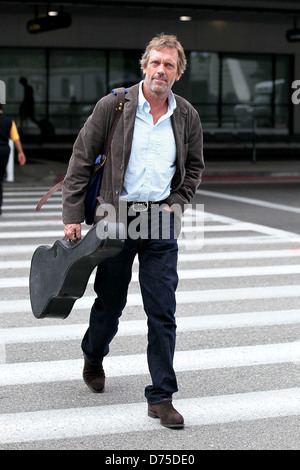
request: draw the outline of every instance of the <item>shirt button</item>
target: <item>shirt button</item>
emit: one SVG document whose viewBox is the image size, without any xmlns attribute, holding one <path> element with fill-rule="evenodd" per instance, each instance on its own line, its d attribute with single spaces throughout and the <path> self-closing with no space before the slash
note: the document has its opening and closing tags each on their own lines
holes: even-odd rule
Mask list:
<svg viewBox="0 0 300 470">
<path fill-rule="evenodd" d="M 119 194 L 119 191 L 118 190 L 114 193 Z"/>
<path fill-rule="evenodd" d="M 123 168 L 123 164 L 121 164 L 120 167 L 121 171 Z"/>
</svg>

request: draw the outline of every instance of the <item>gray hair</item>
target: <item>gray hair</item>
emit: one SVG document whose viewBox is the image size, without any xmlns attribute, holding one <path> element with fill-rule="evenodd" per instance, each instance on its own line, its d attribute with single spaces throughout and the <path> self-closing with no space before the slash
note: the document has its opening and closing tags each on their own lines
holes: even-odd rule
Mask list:
<svg viewBox="0 0 300 470">
<path fill-rule="evenodd" d="M 168 35 L 161 33 L 153 38 L 149 43 L 146 48 L 141 58 L 140 63 L 141 68 L 142 72 L 147 65 L 149 59 L 150 53 L 152 49 L 159 50 L 166 48 L 176 49 L 178 52 L 178 61 L 177 68 L 180 75 L 184 73 L 187 63 L 185 53 L 183 48 L 180 42 L 178 41 L 176 36 L 172 35 Z"/>
</svg>

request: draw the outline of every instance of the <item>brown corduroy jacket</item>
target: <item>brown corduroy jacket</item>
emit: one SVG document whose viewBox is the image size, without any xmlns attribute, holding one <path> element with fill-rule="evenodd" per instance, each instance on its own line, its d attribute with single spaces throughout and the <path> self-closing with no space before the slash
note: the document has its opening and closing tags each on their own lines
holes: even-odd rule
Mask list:
<svg viewBox="0 0 300 470">
<path fill-rule="evenodd" d="M 96 105 L 92 114 L 87 120 L 75 141 L 66 176 L 63 185 L 63 220 L 64 224 L 79 223 L 84 222 L 84 203 L 86 191 L 97 156 L 104 153 L 105 144 L 114 119 L 116 96 L 111 93 L 100 100 Z M 202 129 L 199 116 L 197 112 L 190 103 L 180 96 L 175 95 L 177 106 L 171 118 L 176 145 L 176 171 L 171 183 L 171 193 L 165 201 L 170 206 L 178 203 L 183 210 L 185 204 L 189 204 L 199 186 L 204 168 Z M 114 206 L 117 215 L 119 206 L 119 198 L 122 188 L 127 166 L 130 156 L 138 100 L 139 84 L 129 87 L 125 97 L 124 110 L 117 126 L 104 169 L 100 192 L 101 200 Z"/>
</svg>

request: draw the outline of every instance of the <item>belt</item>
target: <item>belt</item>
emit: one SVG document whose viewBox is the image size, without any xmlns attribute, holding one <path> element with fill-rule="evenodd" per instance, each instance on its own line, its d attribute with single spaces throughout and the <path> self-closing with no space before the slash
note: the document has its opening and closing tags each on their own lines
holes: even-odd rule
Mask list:
<svg viewBox="0 0 300 470">
<path fill-rule="evenodd" d="M 139 201 L 131 201 L 127 202 L 128 209 L 129 208 L 130 208 L 135 212 L 143 212 L 148 211 L 152 208 L 158 208 L 160 204 L 161 204 L 165 201 L 143 201 L 145 202 Z"/>
</svg>

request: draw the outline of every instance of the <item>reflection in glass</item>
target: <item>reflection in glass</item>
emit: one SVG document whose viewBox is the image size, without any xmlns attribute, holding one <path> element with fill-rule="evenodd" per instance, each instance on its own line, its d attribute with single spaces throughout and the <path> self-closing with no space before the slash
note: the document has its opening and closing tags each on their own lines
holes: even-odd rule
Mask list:
<svg viewBox="0 0 300 470">
<path fill-rule="evenodd" d="M 19 82 L 20 77 L 26 77 L 34 92 L 37 119 L 53 125 L 56 134 L 72 135 L 77 134 L 99 99 L 116 87 L 123 86 L 128 87 L 139 82 L 142 77 L 139 64 L 142 51 L 136 50 L 61 49 L 29 48 L 0 48 L 0 79 L 6 83 L 7 104 L 4 109 L 19 123 L 19 109 L 23 96 L 23 88 Z M 190 101 L 199 112 L 204 129 L 254 129 L 271 129 L 288 130 L 291 124 L 289 120 L 291 107 L 290 92 L 291 55 L 245 54 L 196 51 L 186 52 L 188 67 L 180 80 L 174 84 L 173 91 Z M 29 121 L 27 130 L 29 134 L 39 135 L 40 131 L 35 123 Z"/>
</svg>

